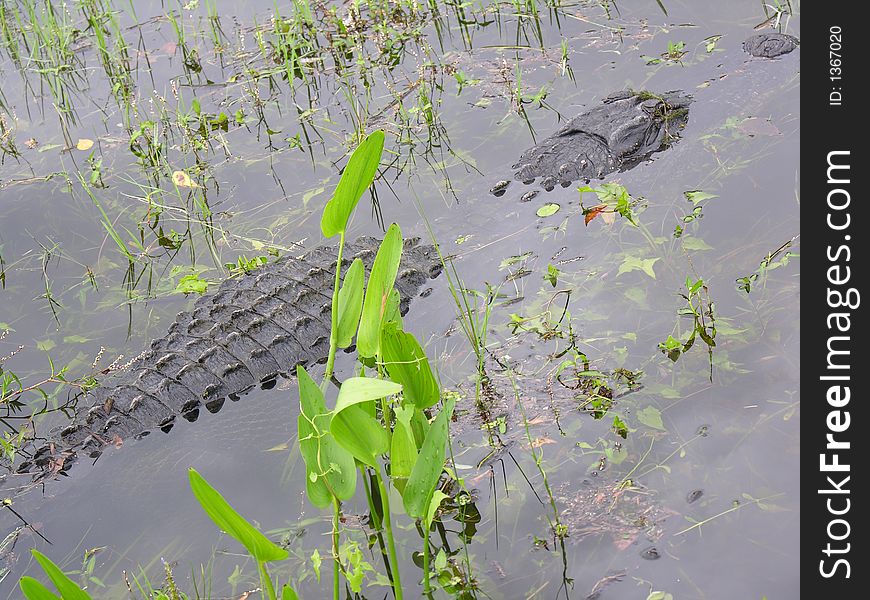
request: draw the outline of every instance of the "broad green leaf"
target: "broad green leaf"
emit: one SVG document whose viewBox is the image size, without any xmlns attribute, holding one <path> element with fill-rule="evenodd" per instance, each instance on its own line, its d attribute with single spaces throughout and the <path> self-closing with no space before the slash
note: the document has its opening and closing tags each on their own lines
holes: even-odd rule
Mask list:
<svg viewBox="0 0 870 600">
<path fill-rule="evenodd" d="M 294 589 L 289 585 L 284 585 L 282 589 L 281 596 L 281 600 L 299 600 L 298 596 Z"/>
<path fill-rule="evenodd" d="M 354 495 L 356 488 L 356 468 L 353 457 L 337 442 L 329 431 L 332 414 L 327 410 L 322 392 L 301 364 L 297 369 L 297 378 L 299 386 L 301 411 L 297 421 L 300 449 L 306 468 L 306 491 L 311 502 L 318 508 L 323 508 L 332 504 L 333 493 L 340 500 L 350 499 Z"/>
<path fill-rule="evenodd" d="M 402 385 L 388 380 L 364 377 L 352 377 L 344 381 L 341 386 L 334 411 L 336 415 L 352 405 L 373 400 L 378 400 L 402 391 Z"/>
<path fill-rule="evenodd" d="M 403 500 L 407 514 L 413 518 L 424 518 L 444 465 L 444 456 L 448 433 L 448 425 L 456 402 L 452 398 L 447 400 L 435 420 L 430 427 L 404 491 Z"/>
<path fill-rule="evenodd" d="M 85 592 L 56 565 L 51 560 L 35 549 L 31 549 L 31 553 L 45 572 L 60 594 L 60 597 L 64 600 L 91 600 L 90 595 Z M 46 596 L 47 599 L 53 596 Z"/>
<path fill-rule="evenodd" d="M 555 203 L 547 203 L 538 208 L 536 212 L 537 216 L 542 218 L 551 216 L 557 213 L 561 208 L 559 204 Z"/>
<path fill-rule="evenodd" d="M 435 558 L 433 566 L 436 572 L 439 572 L 445 569 L 447 565 L 447 556 L 442 547 L 441 548 Z"/>
<path fill-rule="evenodd" d="M 627 256 L 619 267 L 617 275 L 618 276 L 624 273 L 633 271 L 640 270 L 655 280 L 657 278 L 653 269 L 654 264 L 660 259 L 658 257 L 647 259 L 642 259 L 632 256 Z"/>
<path fill-rule="evenodd" d="M 400 330 L 392 323 L 384 326 L 381 338 L 381 352 L 385 367 L 391 379 L 402 384 L 405 401 L 409 401 L 421 409 L 426 409 L 436 404 L 440 398 L 440 392 L 439 387 L 434 377 L 427 357 L 420 345 L 412 334 Z"/>
<path fill-rule="evenodd" d="M 354 209 L 362 196 L 372 183 L 377 172 L 384 145 L 384 131 L 376 130 L 365 139 L 352 154 L 339 181 L 332 199 L 326 205 L 323 212 L 321 222 L 321 229 L 324 236 L 330 238 L 346 230 L 347 224 Z"/>
<path fill-rule="evenodd" d="M 389 451 L 390 440 L 388 433 L 377 419 L 361 405 L 398 393 L 402 390 L 402 386 L 390 381 L 372 378 L 354 377 L 346 380 L 341 386 L 330 426 L 331 433 L 342 447 L 352 454 L 354 458 L 370 466 L 377 467 L 376 457 Z"/>
<path fill-rule="evenodd" d="M 377 468 L 377 457 L 387 452 L 390 445 L 389 435 L 380 422 L 358 405 L 350 405 L 334 415 L 331 422 L 330 430 L 336 441 L 356 459 L 369 466 Z"/>
<path fill-rule="evenodd" d="M 356 257 L 344 277 L 338 298 L 337 348 L 346 348 L 350 345 L 359 325 L 360 316 L 362 309 L 365 270 L 361 259 Z"/>
<path fill-rule="evenodd" d="M 435 515 L 443 500 L 449 497 L 449 496 L 436 488 L 431 498 L 424 518 L 424 522 L 427 528 L 431 527 L 431 525 L 434 519 Z"/>
<path fill-rule="evenodd" d="M 701 190 L 691 190 L 689 191 L 685 191 L 684 194 L 686 200 L 695 204 L 705 200 L 712 199 L 718 197 L 717 195 L 708 193 Z"/>
<path fill-rule="evenodd" d="M 288 551 L 276 545 L 234 510 L 218 491 L 212 487 L 197 471 L 190 467 L 189 472 L 190 486 L 195 496 L 204 510 L 217 526 L 242 544 L 255 559 L 259 562 L 283 560 L 288 557 Z M 61 589 L 64 600 L 73 600 L 79 598 L 75 596 L 69 596 Z"/>
<path fill-rule="evenodd" d="M 637 417 L 640 422 L 650 427 L 660 430 L 665 430 L 660 410 L 652 406 L 648 406 L 637 412 Z"/>
<path fill-rule="evenodd" d="M 63 600 L 51 592 L 39 581 L 29 576 L 25 576 L 20 579 L 19 585 L 23 595 L 28 600 Z"/>
<path fill-rule="evenodd" d="M 378 354 L 381 329 L 388 304 L 389 295 L 392 291 L 398 271 L 402 250 L 402 236 L 399 227 L 395 223 L 390 226 L 378 251 L 374 261 L 366 290 L 359 330 L 357 338 L 357 349 L 359 354 L 364 357 L 372 357 Z"/>
<path fill-rule="evenodd" d="M 396 423 L 391 440 L 390 458 L 391 464 L 390 474 L 394 478 L 406 478 L 410 476 L 413 467 L 417 459 L 417 448 L 411 426 L 411 419 L 414 413 L 414 405 L 407 405 L 395 409 Z"/>
<path fill-rule="evenodd" d="M 682 245 L 685 250 L 694 251 L 703 251 L 712 250 L 713 248 L 700 238 L 694 237 L 682 237 Z"/>
</svg>

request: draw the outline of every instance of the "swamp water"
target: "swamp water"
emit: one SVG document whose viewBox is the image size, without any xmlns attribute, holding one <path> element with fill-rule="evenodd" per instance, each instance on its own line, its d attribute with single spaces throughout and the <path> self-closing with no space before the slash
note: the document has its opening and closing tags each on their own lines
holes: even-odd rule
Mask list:
<svg viewBox="0 0 870 600">
<path fill-rule="evenodd" d="M 196 288 L 229 277 L 228 263 L 297 252 L 320 243 L 319 218 L 358 130 L 386 129 L 387 145 L 371 211 L 361 202 L 351 233 L 381 235 L 384 223 L 398 222 L 406 236 L 429 237 L 423 216 L 482 311 L 489 285 L 496 293 L 488 323 L 487 383 L 478 392 L 477 359 L 460 328 L 444 275 L 429 283 L 433 293 L 412 303 L 404 325 L 424 343 L 445 388 L 459 398 L 452 447 L 457 472 L 471 492 L 472 509 L 447 511 L 432 543 L 450 556 L 445 570 L 474 578 L 462 593 L 493 598 L 646 598 L 658 590 L 679 598 L 798 598 L 799 298 L 799 51 L 775 61 L 750 60 L 740 46 L 763 21 L 799 36 L 799 16 L 775 15 L 760 2 L 701 3 L 607 3 L 362 3 L 359 15 L 348 4 L 48 2 L 3 2 L 0 155 L 0 354 L 4 375 L 15 374 L 26 389 L 50 377 L 49 360 L 71 381 L 135 356 L 193 302 Z M 92 467 L 81 460 L 66 477 L 14 497 L 14 509 L 52 542 L 50 546 L 4 509 L 1 597 L 18 598 L 18 577 L 41 574 L 26 549 L 35 545 L 82 581 L 95 598 L 127 598 L 124 572 L 163 586 L 165 560 L 188 595 L 208 584 L 212 598 L 239 598 L 257 585 L 256 566 L 203 515 L 187 487 L 186 470 L 192 465 L 292 554 L 273 574 L 291 579 L 304 599 L 326 596 L 329 562 L 318 585 L 310 556 L 329 556 L 330 514 L 314 509 L 304 497 L 304 468 L 294 441 L 298 408 L 295 382 L 281 380 L 275 389 L 254 391 L 219 411 L 105 453 Z M 685 90 L 694 96 L 688 124 L 672 147 L 633 169 L 589 184 L 618 183 L 628 191 L 637 228 L 621 215 L 601 212 L 585 225 L 577 185 L 520 200 L 532 187 L 514 181 L 500 198 L 488 193 L 524 150 L 615 90 Z M 51 410 L 34 418 L 38 434 L 66 422 L 61 408 L 76 389 L 49 382 L 14 398 L 26 405 L 3 414 L 9 440 L 44 406 Z M 418 597 L 420 534 L 407 518 L 397 518 L 399 551 L 408 597 Z M 344 505 L 343 538 L 367 547 L 364 495 Z M 689 302 L 709 326 L 711 303 L 716 330 L 713 348 L 700 336 L 685 350 L 694 323 Z M 534 456 L 539 456 L 567 537 L 556 540 L 549 523 L 554 517 Z M 362 592 L 370 599 L 388 594 L 371 571 Z M 8 473 L 3 493 L 14 495 L 27 481 Z M 383 574 L 378 546 L 364 558 Z M 601 203 L 594 192 L 583 193 L 583 208 Z M 338 375 L 348 377 L 354 365 L 339 360 Z M 525 407 L 528 436 L 516 403 Z"/>
</svg>

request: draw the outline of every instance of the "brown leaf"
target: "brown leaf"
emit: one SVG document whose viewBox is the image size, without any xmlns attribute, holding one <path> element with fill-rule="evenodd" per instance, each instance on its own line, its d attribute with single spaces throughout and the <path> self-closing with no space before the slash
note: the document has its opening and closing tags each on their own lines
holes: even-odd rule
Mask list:
<svg viewBox="0 0 870 600">
<path fill-rule="evenodd" d="M 123 440 L 118 434 L 114 434 L 112 440 L 113 445 L 117 448 L 119 448 L 124 444 Z"/>
<path fill-rule="evenodd" d="M 586 225 L 600 214 L 606 209 L 607 205 L 605 204 L 601 204 L 592 207 L 585 211 L 584 218 L 585 225 Z"/>
</svg>

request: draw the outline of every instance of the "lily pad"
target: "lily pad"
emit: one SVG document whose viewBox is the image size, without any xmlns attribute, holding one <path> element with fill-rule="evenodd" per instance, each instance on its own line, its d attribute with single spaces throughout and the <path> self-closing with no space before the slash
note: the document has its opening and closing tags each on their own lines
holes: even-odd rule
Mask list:
<svg viewBox="0 0 870 600">
<path fill-rule="evenodd" d="M 553 215 L 557 213 L 561 208 L 559 204 L 555 203 L 547 203 L 539 208 L 536 213 L 538 217 L 548 217 Z"/>
</svg>

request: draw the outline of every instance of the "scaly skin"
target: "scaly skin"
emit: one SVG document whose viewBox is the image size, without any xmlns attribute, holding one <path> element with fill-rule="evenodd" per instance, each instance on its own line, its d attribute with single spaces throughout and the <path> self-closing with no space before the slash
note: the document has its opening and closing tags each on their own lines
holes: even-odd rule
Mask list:
<svg viewBox="0 0 870 600">
<path fill-rule="evenodd" d="M 125 370 L 114 373 L 88 394 L 90 408 L 81 412 L 74 422 L 39 448 L 33 459 L 22 464 L 17 471 L 41 475 L 60 461 L 65 471 L 80 455 L 95 458 L 114 440 L 140 437 L 156 429 L 168 431 L 179 416 L 194 421 L 202 407 L 216 413 L 228 397 L 234 399 L 258 385 L 268 389 L 275 385 L 275 378 L 295 372 L 295 366 L 326 361 L 329 346 L 331 299 L 336 257 L 334 248 L 321 245 L 299 258 L 287 256 L 243 276 L 223 282 L 215 293 L 200 297 L 191 311 L 180 313 L 165 336 L 153 341 L 148 349 Z M 402 298 L 402 313 L 427 280 L 440 274 L 441 264 L 433 246 L 419 245 L 418 240 L 407 240 L 396 286 Z M 380 243 L 376 238 L 364 237 L 346 245 L 343 262 L 346 268 L 357 256 L 370 268 Z"/>
</svg>

